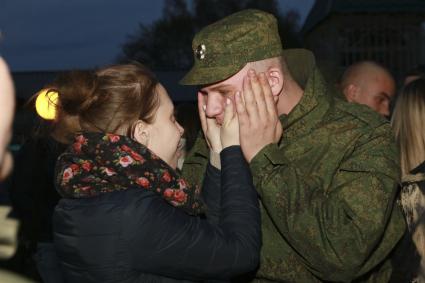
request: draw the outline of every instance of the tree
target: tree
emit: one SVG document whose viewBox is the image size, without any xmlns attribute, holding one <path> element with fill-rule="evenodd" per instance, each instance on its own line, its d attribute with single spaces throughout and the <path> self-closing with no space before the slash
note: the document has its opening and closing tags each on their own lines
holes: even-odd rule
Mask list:
<svg viewBox="0 0 425 283">
<path fill-rule="evenodd" d="M 136 34 L 129 37 L 127 41 L 123 46 L 123 53 L 120 57 L 119 61 L 125 61 L 134 60 L 139 61 L 155 70 L 188 70 L 192 64 L 192 57 L 191 44 L 194 34 L 203 27 L 220 19 L 228 15 L 246 8 L 257 8 L 274 14 L 278 20 L 281 37 L 284 41 L 285 48 L 290 47 L 298 47 L 300 44 L 297 33 L 299 16 L 295 11 L 290 11 L 282 16 L 279 12 L 276 0 L 192 0 L 190 9 L 187 1 L 183 0 L 166 0 L 164 6 L 162 17 L 150 25 L 140 24 L 139 30 Z"/>
</svg>

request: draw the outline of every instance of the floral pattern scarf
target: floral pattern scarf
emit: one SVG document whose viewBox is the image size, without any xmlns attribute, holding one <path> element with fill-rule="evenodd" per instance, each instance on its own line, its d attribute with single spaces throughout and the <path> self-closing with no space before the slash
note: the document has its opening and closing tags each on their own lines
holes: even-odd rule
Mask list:
<svg viewBox="0 0 425 283">
<path fill-rule="evenodd" d="M 186 181 L 178 175 L 178 173 L 165 162 L 143 145 L 125 136 L 110 134 L 86 132 L 76 136 L 75 141 L 58 159 L 56 167 L 56 186 L 60 194 L 66 198 L 87 198 L 106 193 L 136 188 L 153 191 L 161 196 L 169 203 L 184 210 L 190 214 L 199 214 L 203 208 L 200 199 L 200 191 L 198 187 L 191 188 Z"/>
</svg>

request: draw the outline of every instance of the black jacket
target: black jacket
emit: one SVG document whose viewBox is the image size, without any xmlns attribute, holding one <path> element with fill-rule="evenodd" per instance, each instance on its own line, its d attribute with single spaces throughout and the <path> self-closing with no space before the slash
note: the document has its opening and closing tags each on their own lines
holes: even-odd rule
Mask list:
<svg viewBox="0 0 425 283">
<path fill-rule="evenodd" d="M 172 282 L 181 280 L 226 279 L 254 269 L 258 266 L 261 241 L 260 216 L 257 195 L 252 183 L 252 178 L 239 146 L 224 149 L 221 154 L 222 172 L 209 165 L 203 188 L 203 193 L 208 210 L 206 219 L 189 215 L 165 202 L 158 194 L 140 189 L 135 189 L 103 194 L 94 198 L 82 199 L 62 199 L 57 206 L 54 216 L 54 238 L 58 253 L 62 262 L 67 282 L 83 283 L 87 282 Z"/>
<path fill-rule="evenodd" d="M 52 223 L 52 218 L 54 209 L 58 202 L 60 197 L 54 186 L 54 170 L 56 161 L 59 155 L 66 149 L 66 145 L 60 143 L 49 137 L 44 138 L 33 138 L 24 143 L 16 157 L 10 193 L 13 207 L 21 223 L 21 229 L 24 239 L 29 241 L 32 247 L 38 242 L 53 242 Z"/>
</svg>

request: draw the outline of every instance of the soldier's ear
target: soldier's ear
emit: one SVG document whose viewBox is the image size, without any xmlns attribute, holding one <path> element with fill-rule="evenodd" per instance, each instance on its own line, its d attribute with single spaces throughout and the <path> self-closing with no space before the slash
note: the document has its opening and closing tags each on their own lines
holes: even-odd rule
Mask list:
<svg viewBox="0 0 425 283">
<path fill-rule="evenodd" d="M 283 75 L 280 69 L 279 68 L 271 67 L 267 72 L 267 76 L 272 92 L 273 96 L 277 97 L 278 96 L 279 96 L 282 91 L 284 85 L 283 78 L 284 80 Z"/>
<path fill-rule="evenodd" d="M 345 96 L 347 101 L 350 102 L 355 102 L 357 101 L 358 91 L 359 91 L 358 87 L 352 84 L 348 84 L 343 90 L 343 92 Z"/>
</svg>

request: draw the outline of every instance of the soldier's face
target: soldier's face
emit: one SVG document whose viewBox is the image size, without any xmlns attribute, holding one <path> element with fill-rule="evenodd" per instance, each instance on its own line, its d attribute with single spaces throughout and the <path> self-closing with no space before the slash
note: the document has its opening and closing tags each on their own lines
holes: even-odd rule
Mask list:
<svg viewBox="0 0 425 283">
<path fill-rule="evenodd" d="M 384 74 L 378 74 L 369 78 L 360 88 L 360 94 L 359 94 L 356 102 L 361 104 L 365 104 L 380 114 L 384 116 L 389 116 L 390 112 L 390 104 L 391 100 L 395 93 L 395 84 L 392 78 Z"/>
<path fill-rule="evenodd" d="M 225 104 L 226 98 L 229 98 L 234 104 L 234 96 L 237 91 L 242 91 L 243 87 L 243 80 L 247 73 L 249 69 L 248 65 L 231 77 L 223 81 L 218 82 L 213 84 L 202 87 L 199 92 L 204 96 L 206 116 L 210 118 L 214 118 L 219 126 L 223 123 Z"/>
</svg>

